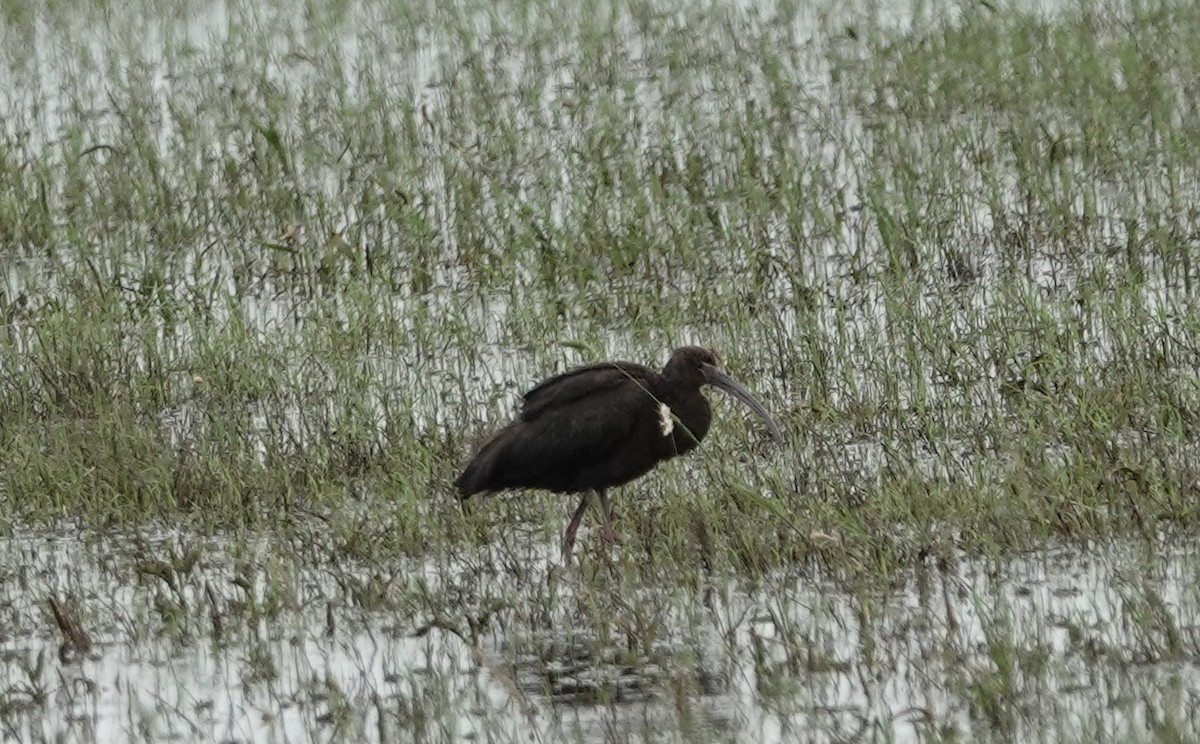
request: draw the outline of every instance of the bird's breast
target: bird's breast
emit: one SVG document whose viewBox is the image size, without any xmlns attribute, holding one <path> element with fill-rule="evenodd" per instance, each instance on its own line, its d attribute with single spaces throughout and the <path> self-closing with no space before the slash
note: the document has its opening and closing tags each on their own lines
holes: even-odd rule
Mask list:
<svg viewBox="0 0 1200 744">
<path fill-rule="evenodd" d="M 661 402 L 658 407 L 657 416 L 658 432 L 661 434 L 665 452 L 668 456 L 684 454 L 695 448 L 704 439 L 711 423 L 711 410 L 706 400 L 700 395 L 697 399 L 669 400 Z"/>
</svg>

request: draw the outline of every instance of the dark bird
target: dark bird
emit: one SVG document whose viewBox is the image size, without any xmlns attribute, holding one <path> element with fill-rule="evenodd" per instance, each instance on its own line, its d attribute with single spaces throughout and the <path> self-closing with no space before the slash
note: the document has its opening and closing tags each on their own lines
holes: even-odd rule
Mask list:
<svg viewBox="0 0 1200 744">
<path fill-rule="evenodd" d="M 630 362 L 609 362 L 579 367 L 545 380 L 526 393 L 519 417 L 485 443 L 454 483 L 464 500 L 477 493 L 513 488 L 540 488 L 555 492 L 584 494 L 562 538 L 563 558 L 569 557 L 579 524 L 594 493 L 604 519 L 606 539 L 612 539 L 611 512 L 605 490 L 624 484 L 648 472 L 658 463 L 691 451 L 702 441 L 710 427 L 712 411 L 700 388 L 706 384 L 718 387 L 744 403 L 764 420 L 773 440 L 782 443 L 782 434 L 765 409 L 745 388 L 718 368 L 714 351 L 691 346 L 676 349 L 662 372 Z"/>
</svg>

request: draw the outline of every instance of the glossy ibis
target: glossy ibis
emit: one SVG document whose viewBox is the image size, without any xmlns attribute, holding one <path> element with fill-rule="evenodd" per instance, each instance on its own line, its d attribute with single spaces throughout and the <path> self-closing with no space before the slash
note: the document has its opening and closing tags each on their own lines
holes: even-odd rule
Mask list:
<svg viewBox="0 0 1200 744">
<path fill-rule="evenodd" d="M 658 463 L 693 450 L 707 434 L 711 421 L 711 407 L 700 391 L 705 383 L 720 388 L 742 402 L 764 420 L 773 439 L 782 442 L 780 430 L 764 408 L 743 386 L 718 369 L 716 355 L 708 349 L 690 346 L 677 349 L 661 372 L 630 362 L 610 362 L 580 367 L 547 379 L 526 393 L 519 417 L 487 441 L 454 483 L 464 500 L 477 493 L 512 488 L 539 488 L 562 493 L 584 493 L 561 540 L 564 559 L 569 558 L 579 524 L 594 493 L 604 519 L 606 539 L 612 539 L 611 512 L 605 490 L 624 484 L 650 471 Z"/>
</svg>

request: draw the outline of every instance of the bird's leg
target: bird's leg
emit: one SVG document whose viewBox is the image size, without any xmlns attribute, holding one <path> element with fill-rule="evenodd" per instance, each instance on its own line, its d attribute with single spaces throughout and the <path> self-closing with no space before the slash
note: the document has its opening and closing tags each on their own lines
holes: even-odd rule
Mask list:
<svg viewBox="0 0 1200 744">
<path fill-rule="evenodd" d="M 612 526 L 612 512 L 610 503 L 607 498 L 606 489 L 597 489 L 585 493 L 581 499 L 566 529 L 562 540 L 561 551 L 564 562 L 569 561 L 575 541 L 578 528 L 589 504 L 595 501 L 603 517 L 603 526 L 600 538 L 607 544 L 617 542 L 617 535 Z"/>
<path fill-rule="evenodd" d="M 585 512 L 590 501 L 590 492 L 583 495 L 566 529 L 562 540 L 561 549 L 562 556 L 564 563 L 569 561 L 576 536 L 582 517 Z"/>
<path fill-rule="evenodd" d="M 604 522 L 602 534 L 601 535 L 603 541 L 610 544 L 618 541 L 617 535 L 612 525 L 612 513 L 611 506 L 607 498 L 606 489 L 599 489 L 596 491 Z"/>
</svg>

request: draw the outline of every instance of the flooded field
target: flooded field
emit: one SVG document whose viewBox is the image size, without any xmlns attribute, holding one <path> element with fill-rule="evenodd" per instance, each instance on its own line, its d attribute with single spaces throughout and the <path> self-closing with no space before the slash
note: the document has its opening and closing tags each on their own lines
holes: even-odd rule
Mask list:
<svg viewBox="0 0 1200 744">
<path fill-rule="evenodd" d="M 0 739 L 18 741 L 998 741 L 1196 741 L 1200 411 L 1199 210 L 1200 10 L 1185 2 L 1015 4 L 619 2 L 172 2 L 141 0 L 132 8 L 63 3 L 0 6 L 0 607 Z M 575 365 L 617 358 L 658 367 L 681 344 L 712 346 L 780 424 L 785 444 L 776 446 L 758 421 L 714 393 L 714 424 L 702 447 L 613 492 L 617 540 L 610 545 L 589 515 L 571 564 L 558 558 L 558 540 L 575 498 L 535 492 L 459 501 L 452 484 L 466 460 L 539 380 Z"/>
<path fill-rule="evenodd" d="M 16 537 L 3 543 L 6 624 L 32 631 L 3 638 L 5 733 L 15 740 L 492 740 L 659 740 L 706 740 L 807 741 L 955 739 L 1077 741 L 1090 732 L 1129 735 L 1195 731 L 1194 697 L 1200 692 L 1195 546 L 1055 548 L 994 561 L 952 555 L 922 560 L 883 587 L 852 586 L 815 571 L 771 574 L 753 582 L 706 578 L 687 590 L 667 592 L 620 561 L 586 559 L 575 569 L 556 568 L 530 549 L 521 555 L 524 577 L 472 567 L 399 564 L 388 579 L 274 554 L 267 544 L 250 548 L 179 535 L 136 544 L 120 537 L 91 545 L 76 538 Z M 392 584 L 454 592 L 456 616 L 448 616 L 396 591 Z M 55 624 L 48 602 L 61 601 L 90 642 L 84 650 Z M 580 582 L 593 571 L 620 594 Z M 147 552 L 174 557 L 147 561 Z"/>
</svg>

